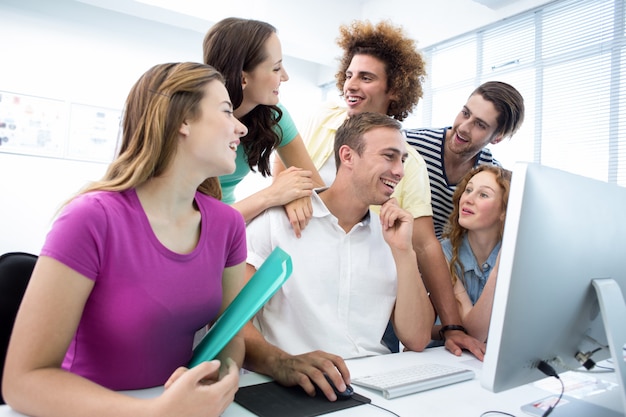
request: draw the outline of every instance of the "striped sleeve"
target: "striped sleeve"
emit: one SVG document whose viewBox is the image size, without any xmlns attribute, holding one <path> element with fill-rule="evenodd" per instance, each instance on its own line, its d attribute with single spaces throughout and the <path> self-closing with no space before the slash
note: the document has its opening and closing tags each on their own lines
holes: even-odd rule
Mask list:
<svg viewBox="0 0 626 417">
<path fill-rule="evenodd" d="M 408 129 L 404 131 L 407 142 L 422 156 L 426 164 L 428 173 L 431 191 L 431 202 L 433 213 L 433 221 L 437 238 L 441 239 L 444 228 L 453 209 L 453 203 L 452 199 L 457 185 L 448 183 L 443 164 L 443 149 L 446 132 L 448 128 L 420 128 L 418 129 Z M 484 148 L 478 156 L 476 165 L 485 164 L 500 165 L 500 163 L 494 159 L 491 152 L 488 148 Z"/>
</svg>

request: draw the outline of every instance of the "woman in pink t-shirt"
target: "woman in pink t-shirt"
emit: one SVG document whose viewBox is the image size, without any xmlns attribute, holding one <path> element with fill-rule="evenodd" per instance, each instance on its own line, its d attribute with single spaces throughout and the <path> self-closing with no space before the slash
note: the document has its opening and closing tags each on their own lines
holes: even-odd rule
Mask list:
<svg viewBox="0 0 626 417">
<path fill-rule="evenodd" d="M 217 177 L 234 171 L 237 145 L 248 130 L 233 116 L 233 108 L 221 75 L 213 67 L 195 63 L 160 64 L 147 71 L 129 92 L 123 119 L 121 149 L 103 178 L 84 189 L 62 209 L 46 239 L 17 318 L 9 348 L 3 382 L 5 401 L 18 412 L 40 416 L 219 416 L 233 400 L 238 384 L 238 367 L 242 364 L 244 352 L 243 339 L 237 335 L 214 361 L 204 362 L 188 371 L 185 366 L 191 358 L 194 334 L 217 318 L 242 287 L 246 252 L 244 219 L 236 210 L 219 201 L 221 193 Z M 115 391 L 146 388 L 165 384 L 165 391 L 154 399 L 131 398 Z"/>
</svg>

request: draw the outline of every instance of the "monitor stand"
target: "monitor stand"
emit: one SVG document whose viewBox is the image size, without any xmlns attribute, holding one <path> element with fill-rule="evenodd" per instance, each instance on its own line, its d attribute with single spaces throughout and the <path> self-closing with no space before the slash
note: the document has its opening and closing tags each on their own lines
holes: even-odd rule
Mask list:
<svg viewBox="0 0 626 417">
<path fill-rule="evenodd" d="M 621 397 L 622 411 L 626 412 L 626 365 L 624 361 L 624 347 L 626 343 L 626 326 L 624 322 L 626 319 L 626 304 L 619 285 L 614 279 L 594 279 L 592 282 L 595 289 L 599 302 L 605 330 L 614 365 L 616 379 L 619 386 L 619 392 Z"/>
<path fill-rule="evenodd" d="M 618 385 L 617 389 L 609 391 L 584 399 L 576 399 L 564 395 L 561 404 L 556 407 L 549 417 L 624 417 L 626 412 L 626 365 L 624 359 L 624 347 L 626 343 L 626 326 L 624 322 L 626 318 L 626 304 L 620 287 L 614 279 L 593 279 L 592 284 L 599 302 L 601 314 L 615 372 L 616 381 Z M 545 399 L 523 406 L 521 410 L 532 416 L 542 416 L 545 410 L 538 407 L 537 405 L 547 401 L 552 401 L 557 397 L 553 395 Z"/>
</svg>

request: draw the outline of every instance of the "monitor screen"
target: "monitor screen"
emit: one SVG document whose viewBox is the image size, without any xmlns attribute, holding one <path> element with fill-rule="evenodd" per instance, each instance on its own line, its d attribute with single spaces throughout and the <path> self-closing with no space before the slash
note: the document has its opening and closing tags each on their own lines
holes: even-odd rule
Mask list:
<svg viewBox="0 0 626 417">
<path fill-rule="evenodd" d="M 626 188 L 536 164 L 518 162 L 513 171 L 501 252 L 501 256 L 481 380 L 482 385 L 495 393 L 526 384 L 547 377 L 536 368 L 539 361 L 547 361 L 558 372 L 579 368 L 583 363 L 576 358 L 577 353 L 594 352 L 590 359 L 596 362 L 611 356 L 600 307 L 592 280 L 609 278 L 615 280 L 622 293 L 618 298 L 623 307 L 623 295 L 626 291 Z M 626 317 L 619 317 L 620 325 L 614 333 L 623 337 Z M 626 341 L 622 339 L 618 355 L 622 357 L 622 347 Z"/>
</svg>

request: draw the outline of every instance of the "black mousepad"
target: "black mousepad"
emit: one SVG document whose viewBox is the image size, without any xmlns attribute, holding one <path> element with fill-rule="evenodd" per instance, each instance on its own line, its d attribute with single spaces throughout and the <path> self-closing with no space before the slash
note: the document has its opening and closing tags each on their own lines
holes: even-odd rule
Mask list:
<svg viewBox="0 0 626 417">
<path fill-rule="evenodd" d="M 350 399 L 331 402 L 326 397 L 319 393 L 314 397 L 309 397 L 300 386 L 285 387 L 273 381 L 265 383 L 240 387 L 235 396 L 235 402 L 260 417 L 276 417 L 280 416 L 299 417 L 313 417 L 339 410 L 370 403 L 370 399 L 354 392 Z"/>
</svg>

